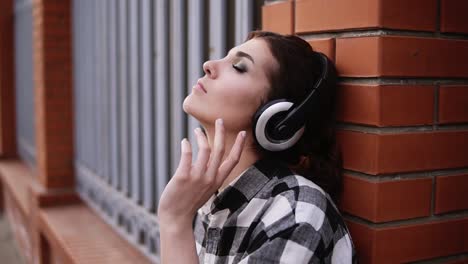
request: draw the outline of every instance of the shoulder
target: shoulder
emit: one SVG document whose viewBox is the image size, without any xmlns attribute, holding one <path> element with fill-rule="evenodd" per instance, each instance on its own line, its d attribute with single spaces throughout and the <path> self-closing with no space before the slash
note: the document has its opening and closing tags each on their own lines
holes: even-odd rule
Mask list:
<svg viewBox="0 0 468 264">
<path fill-rule="evenodd" d="M 267 206 L 261 219 L 267 229 L 270 225 L 273 230 L 275 226 L 279 226 L 283 228 L 288 225 L 306 225 L 318 232 L 334 233 L 337 229 L 342 229 L 346 231 L 346 227 L 341 215 L 330 196 L 319 186 L 309 179 L 301 175 L 296 174 L 288 168 L 277 164 L 273 174 L 268 184 L 264 186 L 256 196 L 269 201 L 265 205 Z"/>
<path fill-rule="evenodd" d="M 269 160 L 256 166 L 259 173 L 269 179 L 256 193 L 250 202 L 255 204 L 257 209 L 261 205 L 262 208 L 259 220 L 264 224 L 265 229 L 272 233 L 298 224 L 307 225 L 316 231 L 323 231 L 324 224 L 328 234 L 345 225 L 344 222 L 335 204 L 328 194 L 319 186 L 310 179 L 295 173 L 280 161 L 276 162 Z"/>
<path fill-rule="evenodd" d="M 275 183 L 271 188 L 271 202 L 261 220 L 265 225 L 269 237 L 283 236 L 285 232 L 289 234 L 289 239 L 303 243 L 308 245 L 324 256 L 331 256 L 332 252 L 337 256 L 353 254 L 353 246 L 349 232 L 343 219 L 339 211 L 331 198 L 325 191 L 312 181 L 300 175 L 292 174 L 277 179 Z"/>
<path fill-rule="evenodd" d="M 304 223 L 308 224 L 316 230 L 319 230 L 326 217 L 326 213 L 330 206 L 334 207 L 331 200 L 326 192 L 312 181 L 300 175 L 291 173 L 288 175 L 282 175 L 271 182 L 271 185 L 264 188 L 262 194 L 265 198 L 269 196 L 269 206 L 261 220 L 268 226 L 279 220 L 284 221 L 285 217 L 289 215 L 290 221 L 293 225 Z"/>
</svg>

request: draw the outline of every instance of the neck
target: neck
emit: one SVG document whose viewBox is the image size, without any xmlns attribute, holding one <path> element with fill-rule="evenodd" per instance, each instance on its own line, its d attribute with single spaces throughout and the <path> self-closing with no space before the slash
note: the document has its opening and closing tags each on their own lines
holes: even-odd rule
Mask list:
<svg viewBox="0 0 468 264">
<path fill-rule="evenodd" d="M 235 179 L 244 171 L 260 159 L 260 155 L 254 146 L 254 142 L 253 135 L 251 130 L 246 130 L 246 141 L 239 160 L 237 164 L 226 178 L 222 184 L 219 189 L 224 189 L 230 183 Z M 223 161 L 227 158 L 229 154 L 236 139 L 237 135 L 239 131 L 232 131 L 227 128 L 225 130 L 225 153 L 223 157 Z M 214 147 L 213 146 L 214 138 L 214 126 L 204 126 L 210 148 Z"/>
</svg>

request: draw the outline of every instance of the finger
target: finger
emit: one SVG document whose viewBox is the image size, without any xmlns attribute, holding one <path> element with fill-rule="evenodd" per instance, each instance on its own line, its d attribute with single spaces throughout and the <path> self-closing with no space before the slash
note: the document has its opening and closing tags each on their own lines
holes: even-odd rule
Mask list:
<svg viewBox="0 0 468 264">
<path fill-rule="evenodd" d="M 210 178 L 214 178 L 216 176 L 219 166 L 224 154 L 225 134 L 224 128 L 223 121 L 222 119 L 217 119 L 215 123 L 215 130 L 214 143 L 212 149 L 212 151 L 209 163 L 206 173 L 206 177 Z"/>
<path fill-rule="evenodd" d="M 175 175 L 185 176 L 189 176 L 190 175 L 190 171 L 192 159 L 192 153 L 191 146 L 189 142 L 186 138 L 184 138 L 181 143 L 181 156 L 179 164 L 176 170 Z"/>
<path fill-rule="evenodd" d="M 206 170 L 208 161 L 210 156 L 210 150 L 206 137 L 202 132 L 200 128 L 196 128 L 195 131 L 198 147 L 198 154 L 197 159 L 193 165 L 192 170 L 192 174 L 196 176 L 199 176 L 204 174 Z"/>
<path fill-rule="evenodd" d="M 245 131 L 241 131 L 237 136 L 235 143 L 234 143 L 228 156 L 224 162 L 221 165 L 219 169 L 218 174 L 216 181 L 219 183 L 222 183 L 239 161 L 245 144 L 246 133 Z"/>
</svg>

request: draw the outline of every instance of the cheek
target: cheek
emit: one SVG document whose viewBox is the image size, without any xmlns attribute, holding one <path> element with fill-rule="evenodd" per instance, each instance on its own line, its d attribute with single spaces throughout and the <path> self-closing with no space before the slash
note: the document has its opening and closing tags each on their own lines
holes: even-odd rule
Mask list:
<svg viewBox="0 0 468 264">
<path fill-rule="evenodd" d="M 221 88 L 212 88 L 213 90 L 208 95 L 189 94 L 184 100 L 182 108 L 183 107 L 184 112 L 194 117 L 201 122 L 212 123 L 217 118 L 222 117 L 229 126 L 230 129 L 238 130 L 248 128 L 251 124 L 252 118 L 256 111 L 260 105 L 262 96 L 259 89 L 256 90 L 247 85 L 241 86 L 236 79 L 237 83 L 232 81 L 233 86 L 226 85 Z"/>
<path fill-rule="evenodd" d="M 237 118 L 242 120 L 245 124 L 246 121 L 250 122 L 250 119 L 254 114 L 260 105 L 261 99 L 261 95 L 260 95 L 249 90 L 238 90 L 238 92 L 232 93 L 228 93 L 224 94 L 221 104 L 219 105 L 219 109 L 225 109 L 225 114 L 233 117 L 233 119 Z"/>
</svg>

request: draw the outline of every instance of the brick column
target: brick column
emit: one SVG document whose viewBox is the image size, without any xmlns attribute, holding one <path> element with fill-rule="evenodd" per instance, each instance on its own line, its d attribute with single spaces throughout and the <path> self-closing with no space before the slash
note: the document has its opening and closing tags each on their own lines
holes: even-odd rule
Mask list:
<svg viewBox="0 0 468 264">
<path fill-rule="evenodd" d="M 396 263 L 435 259 L 445 262 L 466 263 L 468 247 L 468 23 L 466 16 L 468 1 L 446 0 L 353 0 L 299 0 L 295 1 L 267 1 L 263 9 L 264 29 L 285 33 L 284 25 L 293 25 L 294 32 L 309 41 L 313 48 L 326 54 L 335 61 L 341 78 L 339 90 L 339 125 L 338 138 L 342 147 L 344 162 L 344 191 L 340 207 L 345 216 L 362 263 Z M 293 15 L 283 7 L 292 5 Z"/>
<path fill-rule="evenodd" d="M 5 157 L 12 158 L 16 157 L 16 132 L 15 111 L 14 74 L 14 36 L 13 21 L 14 17 L 13 12 L 13 0 L 4 0 L 1 5 L 0 12 L 0 157 L 5 158 Z"/>
<path fill-rule="evenodd" d="M 37 162 L 37 168 L 40 181 L 45 188 L 68 188 L 73 186 L 73 109 L 72 88 L 71 13 L 71 0 L 33 0 L 33 21 L 34 79 Z"/>
<path fill-rule="evenodd" d="M 33 253 L 36 263 L 49 263 L 51 254 L 50 241 L 46 241 L 38 222 L 40 209 L 46 207 L 74 203 L 79 201 L 74 191 L 74 173 L 73 162 L 74 158 L 73 121 L 72 56 L 71 0 L 33 0 L 33 42 L 34 64 L 35 119 L 36 137 L 37 174 L 39 183 L 30 187 L 30 203 L 32 219 L 31 224 L 31 230 L 33 230 Z"/>
</svg>

